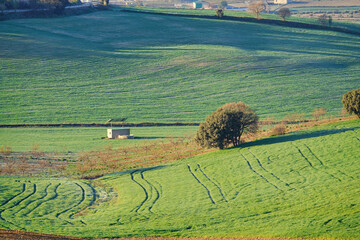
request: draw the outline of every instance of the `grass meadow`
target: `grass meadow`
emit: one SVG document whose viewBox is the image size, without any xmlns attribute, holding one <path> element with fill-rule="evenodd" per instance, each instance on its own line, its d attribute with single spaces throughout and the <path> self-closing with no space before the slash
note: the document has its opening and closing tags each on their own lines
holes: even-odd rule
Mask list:
<svg viewBox="0 0 360 240">
<path fill-rule="evenodd" d="M 20 19 L 0 22 L 0 107 L 0 124 L 31 123 L 81 123 L 104 122 L 110 118 L 127 117 L 129 122 L 199 122 L 226 102 L 242 101 L 251 106 L 261 117 L 272 116 L 279 118 L 293 112 L 306 113 L 309 117 L 315 107 L 324 107 L 331 114 L 340 113 L 342 94 L 359 86 L 359 37 L 335 32 L 292 28 L 252 23 L 186 18 L 122 12 L 116 9 L 69 17 L 45 19 Z"/>
<path fill-rule="evenodd" d="M 360 194 L 358 189 L 360 172 L 358 161 L 360 154 L 360 120 L 355 120 L 317 127 L 313 129 L 247 143 L 238 148 L 217 151 L 181 160 L 175 163 L 151 168 L 136 169 L 107 175 L 91 181 L 36 178 L 0 177 L 0 225 L 4 228 L 87 237 L 154 236 L 249 236 L 360 239 L 360 207 L 359 200 Z"/>
<path fill-rule="evenodd" d="M 0 128 L 0 144 L 6 146 L 10 147 L 13 152 L 31 152 L 34 146 L 38 146 L 38 151 L 47 152 L 71 152 L 76 153 L 102 149 L 110 146 L 114 148 L 126 146 L 141 145 L 139 144 L 146 143 L 155 142 L 172 138 L 176 138 L 188 136 L 193 136 L 197 130 L 198 126 L 180 126 L 176 127 L 139 127 L 131 128 L 131 134 L 134 134 L 135 139 L 121 139 L 123 140 L 106 139 L 107 135 L 107 128 L 22 128 Z"/>
</svg>

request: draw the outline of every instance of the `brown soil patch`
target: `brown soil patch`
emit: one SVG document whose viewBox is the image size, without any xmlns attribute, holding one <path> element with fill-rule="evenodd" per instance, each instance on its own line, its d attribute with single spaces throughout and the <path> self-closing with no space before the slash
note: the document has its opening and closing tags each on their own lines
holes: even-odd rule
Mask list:
<svg viewBox="0 0 360 240">
<path fill-rule="evenodd" d="M 0 239 L 5 240 L 81 240 L 81 238 L 70 237 L 55 235 L 44 234 L 40 233 L 36 233 L 21 231 L 8 230 L 0 229 Z"/>
<path fill-rule="evenodd" d="M 8 230 L 0 229 L 0 239 L 5 240 L 86 240 L 82 238 L 71 237 L 56 235 L 29 232 L 21 231 Z M 301 238 L 292 239 L 288 238 L 273 238 L 251 237 L 228 238 L 222 237 L 224 238 L 218 237 L 219 238 L 211 237 L 198 237 L 192 238 L 170 237 L 132 237 L 128 238 L 112 238 L 112 240 L 304 240 Z M 96 239 L 99 240 L 110 240 L 108 239 Z M 316 239 L 319 240 L 327 240 L 325 239 Z M 306 240 L 311 240 L 310 238 Z"/>
</svg>

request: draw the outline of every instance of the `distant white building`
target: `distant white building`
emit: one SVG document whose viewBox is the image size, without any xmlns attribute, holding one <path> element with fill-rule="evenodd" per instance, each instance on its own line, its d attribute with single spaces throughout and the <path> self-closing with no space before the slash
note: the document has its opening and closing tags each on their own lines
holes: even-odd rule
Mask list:
<svg viewBox="0 0 360 240">
<path fill-rule="evenodd" d="M 274 4 L 288 4 L 290 1 L 291 0 L 274 0 Z"/>
<path fill-rule="evenodd" d="M 209 9 L 210 7 L 210 3 L 206 1 L 197 1 L 193 2 L 193 8 L 196 9 Z"/>
<path fill-rule="evenodd" d="M 128 128 L 119 128 L 115 129 L 107 129 L 107 137 L 110 139 L 133 139 L 134 137 L 134 135 L 130 134 L 130 129 Z"/>
</svg>

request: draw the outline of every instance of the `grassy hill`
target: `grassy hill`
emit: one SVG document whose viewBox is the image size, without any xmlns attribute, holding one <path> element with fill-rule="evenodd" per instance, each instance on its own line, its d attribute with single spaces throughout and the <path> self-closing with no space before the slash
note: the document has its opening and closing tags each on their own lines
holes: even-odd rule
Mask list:
<svg viewBox="0 0 360 240">
<path fill-rule="evenodd" d="M 21 19 L 1 22 L 0 27 L 0 123 L 5 124 L 23 123 L 104 122 L 111 117 L 127 117 L 129 122 L 198 122 L 225 102 L 242 101 L 248 104 L 263 117 L 272 115 L 278 118 L 292 112 L 303 112 L 309 115 L 315 107 L 325 107 L 331 115 L 340 112 L 342 94 L 358 87 L 360 66 L 359 37 L 333 32 L 291 28 L 250 23 L 173 17 L 123 12 L 114 10 L 64 18 L 40 19 Z"/>
<path fill-rule="evenodd" d="M 359 184 L 360 168 L 358 162 L 360 154 L 360 120 L 332 124 L 290 134 L 251 142 L 237 148 L 214 152 L 182 160 L 176 163 L 152 168 L 134 170 L 113 174 L 91 181 L 91 185 L 79 180 L 4 177 L 0 178 L 0 225 L 5 228 L 89 237 L 156 236 L 263 236 L 354 239 L 360 239 L 360 222 Z"/>
</svg>

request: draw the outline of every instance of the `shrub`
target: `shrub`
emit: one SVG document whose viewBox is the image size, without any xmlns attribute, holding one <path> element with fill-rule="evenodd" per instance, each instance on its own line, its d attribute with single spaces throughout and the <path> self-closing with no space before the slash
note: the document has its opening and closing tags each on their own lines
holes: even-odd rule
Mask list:
<svg viewBox="0 0 360 240">
<path fill-rule="evenodd" d="M 281 8 L 278 12 L 279 18 L 280 16 L 283 20 L 283 21 L 287 20 L 285 19 L 291 16 L 291 14 L 290 9 L 288 8 Z"/>
<path fill-rule="evenodd" d="M 350 91 L 343 95 L 342 101 L 344 108 L 350 114 L 354 113 L 355 114 L 360 118 L 360 88 L 355 90 Z"/>
<path fill-rule="evenodd" d="M 271 133 L 271 135 L 284 135 L 286 132 L 286 125 L 283 123 L 281 123 L 276 125 L 272 128 Z"/>
<path fill-rule="evenodd" d="M 224 14 L 224 13 L 223 9 L 217 9 L 216 11 L 216 15 L 218 18 L 222 18 Z"/>
<path fill-rule="evenodd" d="M 240 143 L 240 139 L 243 133 L 251 133 L 255 132 L 258 128 L 258 117 L 254 111 L 249 107 L 241 102 L 236 103 L 230 103 L 226 104 L 219 108 L 209 116 L 207 117 L 205 122 L 200 124 L 198 131 L 195 137 L 196 142 L 203 147 L 210 148 L 217 148 L 221 149 L 225 148 L 231 144 L 234 146 L 238 146 L 241 142 Z"/>
</svg>

